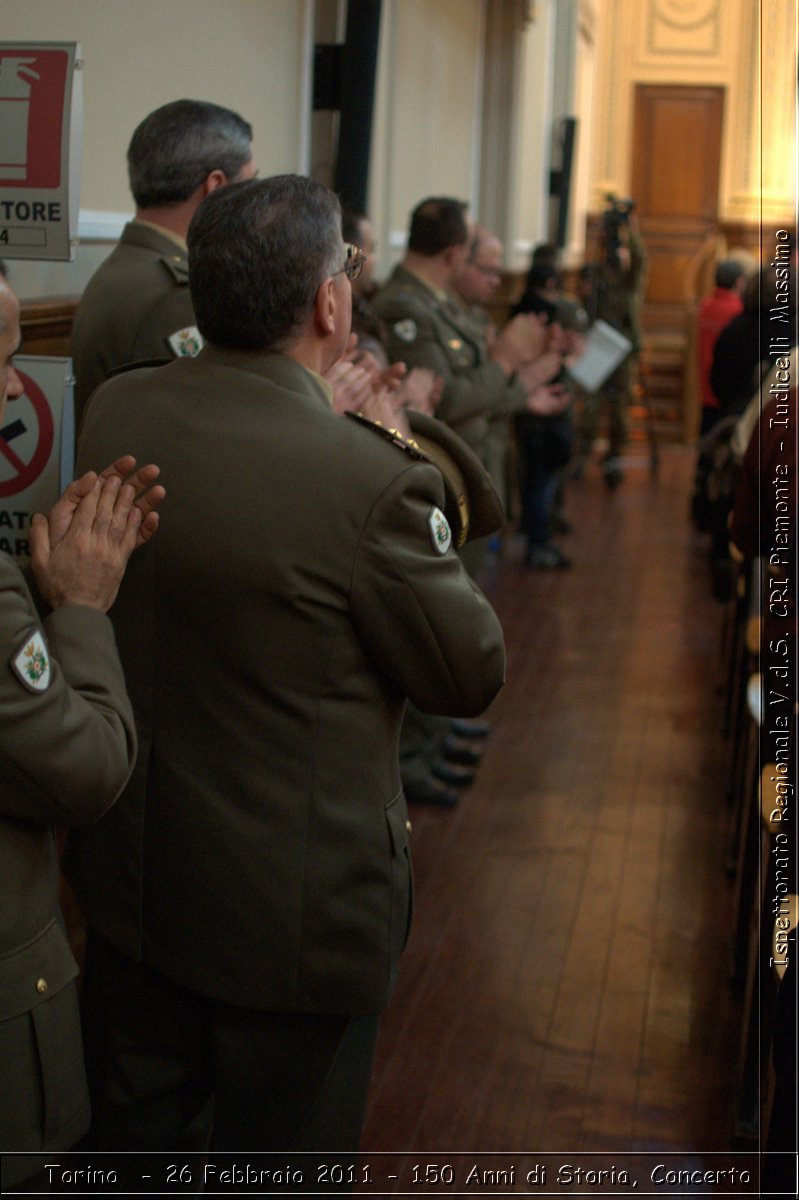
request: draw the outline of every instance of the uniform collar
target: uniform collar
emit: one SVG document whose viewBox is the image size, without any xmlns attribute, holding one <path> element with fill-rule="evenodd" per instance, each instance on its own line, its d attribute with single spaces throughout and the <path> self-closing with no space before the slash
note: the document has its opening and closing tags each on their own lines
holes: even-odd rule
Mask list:
<svg viewBox="0 0 799 1200">
<path fill-rule="evenodd" d="M 260 376 L 279 386 L 323 401 L 327 407 L 332 408 L 332 389 L 327 381 L 315 372 L 305 367 L 289 356 L 264 350 L 251 351 L 222 347 L 206 344 L 194 361 L 221 366 Z"/>
<path fill-rule="evenodd" d="M 431 283 L 416 272 L 406 266 L 403 265 L 401 269 L 416 282 L 423 287 L 435 297 L 440 303 L 445 304 L 449 298 L 449 294 L 444 290 L 434 287 Z"/>
<path fill-rule="evenodd" d="M 160 225 L 142 218 L 136 217 L 130 223 L 135 226 L 138 226 L 155 231 L 168 240 L 174 243 L 185 252 L 187 252 L 187 244 L 184 238 Z"/>
</svg>

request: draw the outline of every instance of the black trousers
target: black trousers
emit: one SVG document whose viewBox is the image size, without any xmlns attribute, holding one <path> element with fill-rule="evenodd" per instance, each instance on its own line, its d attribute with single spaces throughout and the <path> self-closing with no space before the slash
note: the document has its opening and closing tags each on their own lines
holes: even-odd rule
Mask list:
<svg viewBox="0 0 799 1200">
<path fill-rule="evenodd" d="M 357 1151 L 360 1139 L 379 1019 L 378 1015 L 356 1017 L 264 1012 L 238 1008 L 189 991 L 146 966 L 130 961 L 96 936 L 90 936 L 81 1005 L 93 1123 L 86 1145 L 92 1150 L 199 1151 Z"/>
</svg>

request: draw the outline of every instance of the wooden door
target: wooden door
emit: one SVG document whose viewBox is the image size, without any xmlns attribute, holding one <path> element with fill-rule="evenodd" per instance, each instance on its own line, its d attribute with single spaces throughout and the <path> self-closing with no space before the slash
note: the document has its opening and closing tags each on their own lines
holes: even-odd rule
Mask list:
<svg viewBox="0 0 799 1200">
<path fill-rule="evenodd" d="M 705 242 L 717 231 L 724 90 L 718 86 L 644 85 L 636 86 L 632 164 L 632 193 L 648 255 L 648 277 L 643 314 L 644 348 L 641 365 L 642 380 L 656 425 L 666 437 L 683 440 L 684 432 L 692 427 L 691 414 L 685 411 L 686 356 L 690 345 L 690 319 L 684 289 L 689 265 Z"/>
<path fill-rule="evenodd" d="M 645 327 L 681 326 L 683 320 L 683 282 L 688 264 L 717 225 L 723 106 L 723 88 L 641 84 L 636 88 L 632 180 L 632 191 L 649 256 L 649 275 L 646 297 Z"/>
</svg>

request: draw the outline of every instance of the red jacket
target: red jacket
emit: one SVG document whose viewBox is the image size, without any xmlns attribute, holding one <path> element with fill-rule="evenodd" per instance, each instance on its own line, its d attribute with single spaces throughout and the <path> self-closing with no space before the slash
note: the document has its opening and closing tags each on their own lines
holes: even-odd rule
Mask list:
<svg viewBox="0 0 799 1200">
<path fill-rule="evenodd" d="M 742 299 L 738 290 L 717 287 L 712 294 L 702 301 L 698 310 L 697 325 L 698 364 L 703 407 L 719 409 L 719 402 L 710 385 L 710 373 L 713 360 L 713 353 L 716 341 L 722 329 L 744 309 Z"/>
</svg>

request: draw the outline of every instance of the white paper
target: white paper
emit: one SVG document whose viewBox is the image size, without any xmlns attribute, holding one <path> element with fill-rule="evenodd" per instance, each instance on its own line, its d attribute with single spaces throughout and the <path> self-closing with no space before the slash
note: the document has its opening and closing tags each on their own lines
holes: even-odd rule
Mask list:
<svg viewBox="0 0 799 1200">
<path fill-rule="evenodd" d="M 568 374 L 588 392 L 594 392 L 600 388 L 605 381 L 633 349 L 630 340 L 599 318 L 590 328 L 585 338 L 585 348 L 579 359 L 567 367 Z"/>
</svg>

